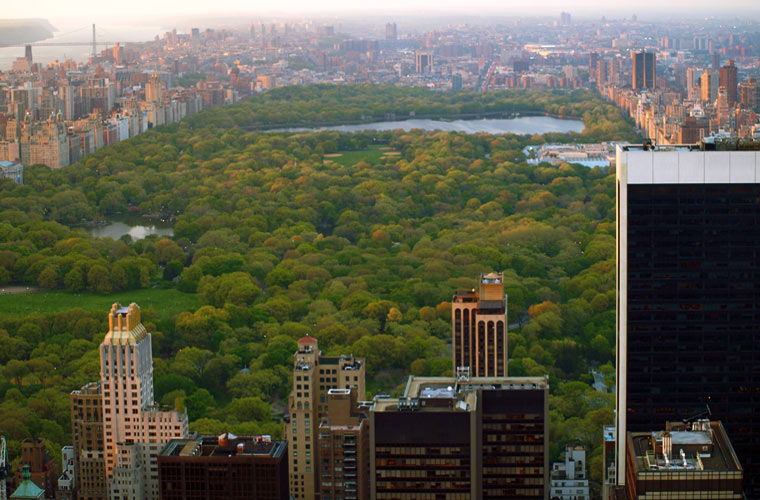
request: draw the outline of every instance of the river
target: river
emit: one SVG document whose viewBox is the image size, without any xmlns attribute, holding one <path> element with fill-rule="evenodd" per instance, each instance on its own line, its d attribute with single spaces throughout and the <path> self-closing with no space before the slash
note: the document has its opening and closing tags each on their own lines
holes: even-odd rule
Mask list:
<svg viewBox="0 0 760 500">
<path fill-rule="evenodd" d="M 372 130 L 381 131 L 402 129 L 406 131 L 414 129 L 451 131 L 471 133 L 508 134 L 541 134 L 549 132 L 564 133 L 574 132 L 579 133 L 583 131 L 584 125 L 582 121 L 561 119 L 542 116 L 528 116 L 508 119 L 482 119 L 445 121 L 426 119 L 412 119 L 400 121 L 390 121 L 345 125 L 330 126 L 311 128 L 289 128 L 272 130 L 295 132 L 331 130 L 346 132 L 354 132 L 366 130 Z"/>
</svg>

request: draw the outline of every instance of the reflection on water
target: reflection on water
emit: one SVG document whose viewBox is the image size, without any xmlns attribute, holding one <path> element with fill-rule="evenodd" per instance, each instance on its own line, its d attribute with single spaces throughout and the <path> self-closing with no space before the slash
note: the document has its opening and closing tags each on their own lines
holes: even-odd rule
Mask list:
<svg viewBox="0 0 760 500">
<path fill-rule="evenodd" d="M 332 126 L 315 128 L 289 128 L 276 130 L 297 132 L 315 130 L 333 130 L 345 132 L 355 132 L 365 130 L 393 130 L 402 129 L 406 131 L 414 129 L 451 131 L 471 133 L 508 134 L 541 134 L 550 132 L 563 133 L 575 132 L 580 133 L 584 128 L 583 122 L 578 120 L 570 120 L 541 116 L 530 116 L 507 119 L 486 119 L 443 121 L 424 119 L 414 119 L 399 121 L 389 121 L 349 125 Z"/>
<path fill-rule="evenodd" d="M 90 234 L 96 237 L 101 238 L 110 237 L 114 239 L 120 239 L 124 234 L 129 234 L 133 240 L 139 240 L 153 234 L 170 237 L 173 236 L 173 228 L 169 227 L 160 228 L 153 225 L 129 225 L 123 222 L 118 221 L 111 222 L 107 225 L 92 227 L 87 229 Z"/>
</svg>

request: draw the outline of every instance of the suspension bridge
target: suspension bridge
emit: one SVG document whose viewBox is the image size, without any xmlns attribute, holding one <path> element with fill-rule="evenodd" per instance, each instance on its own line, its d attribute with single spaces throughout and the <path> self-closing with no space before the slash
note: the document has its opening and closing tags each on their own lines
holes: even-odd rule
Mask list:
<svg viewBox="0 0 760 500">
<path fill-rule="evenodd" d="M 106 47 L 115 45 L 120 42 L 97 40 L 96 31 L 96 25 L 92 23 L 92 39 L 85 41 L 57 41 L 49 42 L 43 41 L 30 43 L 8 44 L 0 45 L 0 48 L 19 47 L 25 47 L 25 55 L 31 59 L 31 51 L 33 47 L 45 47 L 68 46 L 92 46 L 91 56 L 97 56 L 97 46 L 104 46 Z M 85 27 L 55 36 L 57 38 L 62 38 L 85 29 Z"/>
</svg>

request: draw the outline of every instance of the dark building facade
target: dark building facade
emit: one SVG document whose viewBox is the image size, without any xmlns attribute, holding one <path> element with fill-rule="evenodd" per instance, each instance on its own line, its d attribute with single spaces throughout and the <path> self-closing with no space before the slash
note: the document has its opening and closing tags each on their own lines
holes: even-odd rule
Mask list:
<svg viewBox="0 0 760 500">
<path fill-rule="evenodd" d="M 735 65 L 733 60 L 729 60 L 726 66 L 721 66 L 719 73 L 719 85 L 725 88 L 729 107 L 733 107 L 737 102 L 737 68 Z"/>
<path fill-rule="evenodd" d="M 209 436 L 187 439 L 171 440 L 158 457 L 160 496 L 161 500 L 285 500 L 289 499 L 288 482 L 287 441 L 273 441 L 265 436 L 235 436 L 229 433 L 218 436 Z"/>
<path fill-rule="evenodd" d="M 655 89 L 656 81 L 656 75 L 655 54 L 650 52 L 632 52 L 632 89 L 637 90 L 646 88 L 651 90 Z"/>
<path fill-rule="evenodd" d="M 633 147 L 619 148 L 617 160 L 618 240 L 617 368 L 618 372 L 617 479 L 621 486 L 626 476 L 620 468 L 625 462 L 626 433 L 656 429 L 663 421 L 684 419 L 704 411 L 708 404 L 713 419 L 721 420 L 731 438 L 745 474 L 745 487 L 750 498 L 760 497 L 760 285 L 760 164 L 755 151 L 645 151 Z"/>
<path fill-rule="evenodd" d="M 410 377 L 404 397 L 399 399 L 376 398 L 370 412 L 370 498 L 374 500 L 414 500 L 548 499 L 549 490 L 548 437 L 548 385 L 545 378 L 522 378 L 474 377 L 469 379 L 445 377 Z"/>
</svg>

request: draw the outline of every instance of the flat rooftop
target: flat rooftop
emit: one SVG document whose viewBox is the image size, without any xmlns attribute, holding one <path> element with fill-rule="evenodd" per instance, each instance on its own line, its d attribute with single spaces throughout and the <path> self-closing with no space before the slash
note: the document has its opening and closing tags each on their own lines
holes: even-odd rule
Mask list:
<svg viewBox="0 0 760 500">
<path fill-rule="evenodd" d="M 159 456 L 190 457 L 219 457 L 248 456 L 252 455 L 277 457 L 283 454 L 287 446 L 286 441 L 274 441 L 268 436 L 240 436 L 230 435 L 225 438 L 221 436 L 200 436 L 194 439 L 183 439 L 171 440 L 161 452 Z"/>
<path fill-rule="evenodd" d="M 415 411 L 438 412 L 445 411 L 452 412 L 464 412 L 473 411 L 476 407 L 478 390 L 543 390 L 548 388 L 548 380 L 543 377 L 474 377 L 467 379 L 458 380 L 454 377 L 420 377 L 410 376 L 402 398 L 376 398 L 373 404 L 374 412 L 387 412 L 411 410 Z"/>
<path fill-rule="evenodd" d="M 628 432 L 629 445 L 634 455 L 637 472 L 702 472 L 706 471 L 723 472 L 741 472 L 742 468 L 721 422 L 717 421 L 711 422 L 704 421 L 707 425 L 698 426 L 696 422 L 692 425 L 680 423 L 668 424 L 668 430 L 645 432 Z M 667 444 L 665 444 L 668 436 L 672 443 L 666 459 Z"/>
</svg>

